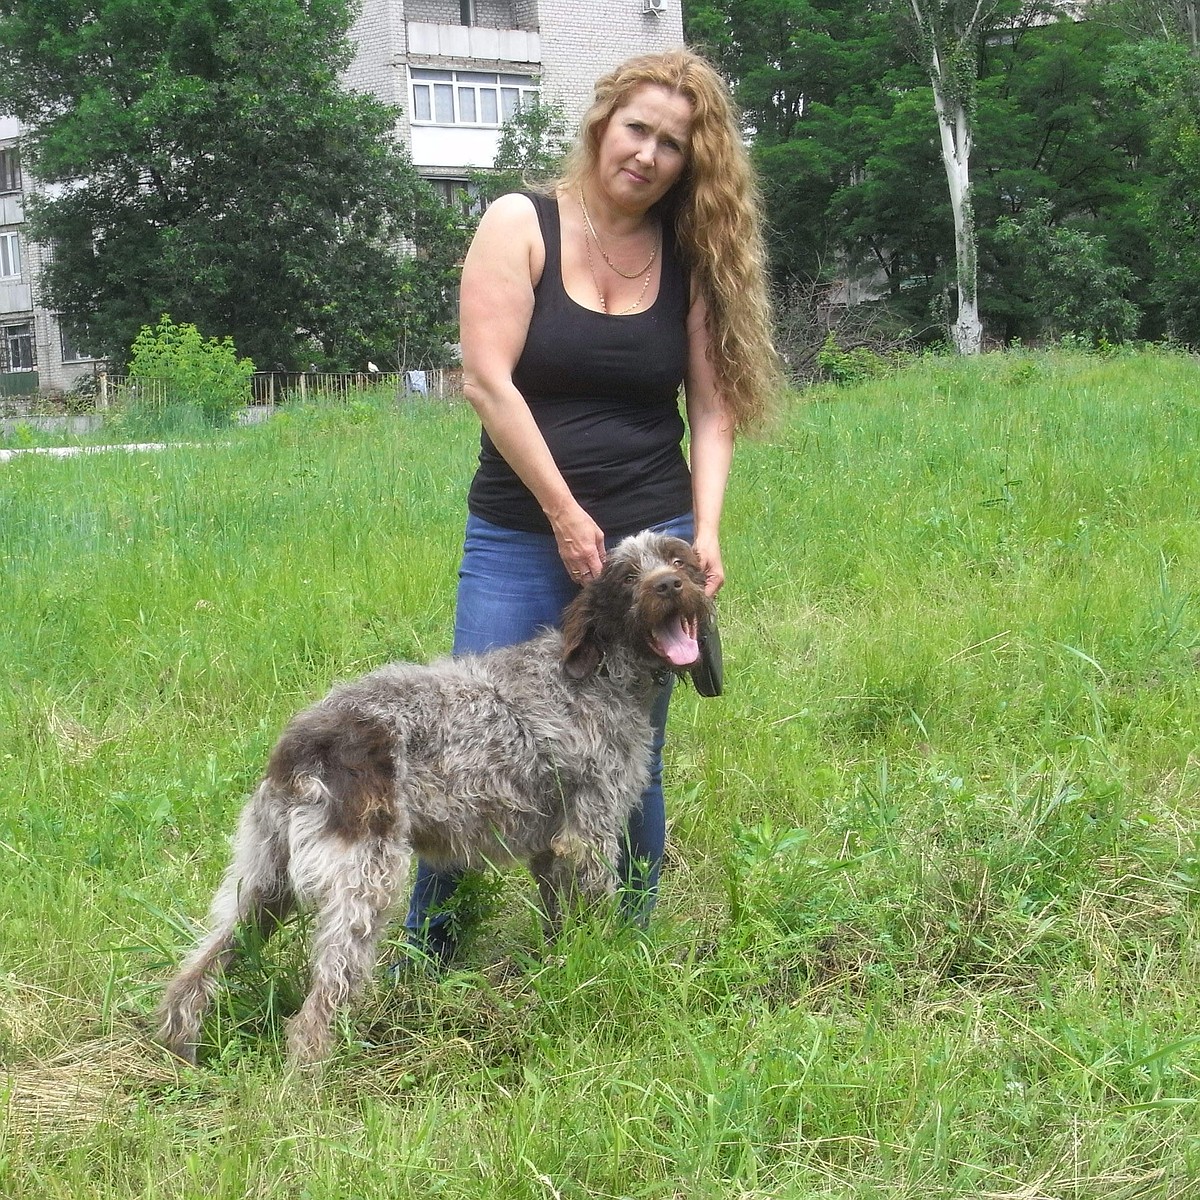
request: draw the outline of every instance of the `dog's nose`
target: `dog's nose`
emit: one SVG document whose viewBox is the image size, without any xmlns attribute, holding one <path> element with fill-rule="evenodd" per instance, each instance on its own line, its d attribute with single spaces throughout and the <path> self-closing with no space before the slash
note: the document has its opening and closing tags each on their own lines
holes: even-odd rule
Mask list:
<svg viewBox="0 0 1200 1200">
<path fill-rule="evenodd" d="M 655 591 L 662 596 L 668 596 L 671 592 L 682 590 L 683 582 L 678 576 L 673 576 L 661 579 L 655 584 Z"/>
</svg>

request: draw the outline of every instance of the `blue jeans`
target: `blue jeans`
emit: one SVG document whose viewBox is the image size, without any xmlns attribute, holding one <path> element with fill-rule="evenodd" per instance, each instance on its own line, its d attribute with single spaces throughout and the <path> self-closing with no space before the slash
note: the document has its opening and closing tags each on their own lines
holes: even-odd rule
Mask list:
<svg viewBox="0 0 1200 1200">
<path fill-rule="evenodd" d="M 457 596 L 453 653 L 476 653 L 526 640 L 542 628 L 557 626 L 563 610 L 580 589 L 563 567 L 553 535 L 508 530 L 471 515 L 467 521 Z M 662 785 L 662 755 L 671 683 L 662 689 L 651 713 L 654 731 L 650 780 L 638 809 L 631 813 L 618 866 L 622 914 L 637 922 L 645 922 L 655 902 L 665 843 L 665 809 Z M 454 942 L 447 906 L 462 876 L 459 871 L 439 872 L 419 861 L 406 927 L 413 942 L 444 959 L 453 954 Z M 691 541 L 694 527 L 690 513 L 652 527 Z M 609 539 L 609 549 L 618 539 Z"/>
</svg>

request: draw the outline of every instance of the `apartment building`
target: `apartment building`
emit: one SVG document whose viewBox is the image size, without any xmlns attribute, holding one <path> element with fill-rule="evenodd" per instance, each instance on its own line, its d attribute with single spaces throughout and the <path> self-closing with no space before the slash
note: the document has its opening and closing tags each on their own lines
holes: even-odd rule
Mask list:
<svg viewBox="0 0 1200 1200">
<path fill-rule="evenodd" d="M 590 103 L 595 78 L 630 55 L 682 45 L 681 0 L 385 0 L 365 0 L 354 33 L 359 52 L 347 76 L 352 87 L 373 93 L 402 110 L 399 130 L 419 171 L 448 198 L 466 181 L 467 171 L 493 164 L 502 122 L 535 96 L 562 104 L 573 125 Z"/>
<path fill-rule="evenodd" d="M 448 202 L 466 185 L 468 171 L 493 164 L 503 121 L 538 98 L 562 104 L 573 124 L 590 103 L 594 78 L 633 54 L 665 49 L 683 43 L 680 0 L 363 0 L 351 34 L 358 50 L 345 78 L 350 88 L 370 92 L 400 109 L 397 130 L 418 169 Z M 21 164 L 19 129 L 15 121 L 0 116 L 0 396 L 67 391 L 96 365 L 78 351 L 54 314 L 39 305 L 38 278 L 46 249 L 30 243 L 23 232 L 24 198 L 31 183 Z"/>
<path fill-rule="evenodd" d="M 24 203 L 29 181 L 28 173 L 23 169 L 18 126 L 14 119 L 0 117 L 0 397 L 69 389 L 80 376 L 91 374 L 94 363 L 73 345 L 70 336 L 53 315 L 38 304 L 37 279 L 45 254 L 44 248 L 28 240 L 24 225 Z"/>
</svg>

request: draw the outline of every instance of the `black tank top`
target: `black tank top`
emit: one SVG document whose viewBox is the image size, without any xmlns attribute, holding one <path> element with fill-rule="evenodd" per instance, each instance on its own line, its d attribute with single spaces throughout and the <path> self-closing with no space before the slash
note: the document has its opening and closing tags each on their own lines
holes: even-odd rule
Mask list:
<svg viewBox="0 0 1200 1200">
<path fill-rule="evenodd" d="M 556 198 L 527 193 L 535 206 L 545 247 L 545 266 L 534 292 L 534 307 L 524 347 L 512 374 L 572 494 L 608 536 L 622 536 L 691 511 L 691 481 L 681 446 L 684 430 L 678 397 L 687 362 L 688 281 L 670 229 L 664 226 L 660 284 L 657 298 L 647 310 L 619 316 L 589 310 L 568 297 L 562 281 L 559 213 Z M 478 468 L 467 497 L 470 512 L 496 525 L 528 532 L 550 531 L 550 526 L 537 501 L 504 460 L 484 430 Z"/>
</svg>

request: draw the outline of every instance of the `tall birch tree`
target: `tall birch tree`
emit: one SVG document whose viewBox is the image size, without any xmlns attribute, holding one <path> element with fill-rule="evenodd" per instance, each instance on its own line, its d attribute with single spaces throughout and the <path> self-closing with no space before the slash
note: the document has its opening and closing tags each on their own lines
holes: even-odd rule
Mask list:
<svg viewBox="0 0 1200 1200">
<path fill-rule="evenodd" d="M 959 354 L 978 354 L 983 343 L 978 297 L 978 252 L 970 174 L 978 61 L 978 37 L 999 6 L 1000 0 L 905 0 L 911 25 L 916 35 L 916 52 L 931 81 L 942 156 L 954 224 L 957 296 L 957 315 L 950 331 Z"/>
</svg>

